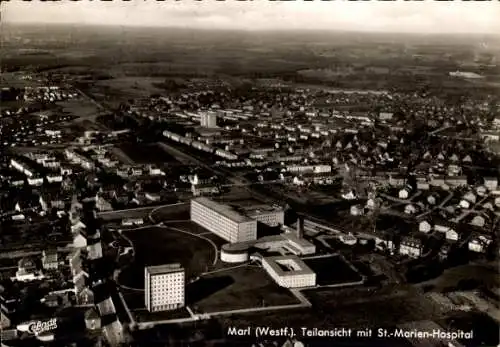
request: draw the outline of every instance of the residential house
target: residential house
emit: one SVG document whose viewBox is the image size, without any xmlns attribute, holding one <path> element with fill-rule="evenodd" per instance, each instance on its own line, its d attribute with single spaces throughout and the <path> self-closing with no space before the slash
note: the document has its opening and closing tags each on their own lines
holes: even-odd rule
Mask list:
<svg viewBox="0 0 500 347">
<path fill-rule="evenodd" d="M 450 236 L 454 235 L 456 227 L 456 225 L 452 222 L 445 220 L 441 219 L 437 221 L 436 221 L 434 225 L 434 230 L 438 232 L 443 233 L 446 235 L 449 234 Z"/>
<path fill-rule="evenodd" d="M 484 177 L 484 184 L 488 190 L 493 191 L 495 191 L 498 187 L 498 178 L 496 177 Z"/>
<path fill-rule="evenodd" d="M 5 329 L 9 328 L 11 325 L 11 321 L 9 313 L 8 313 L 6 309 L 5 311 L 2 304 L 2 306 L 0 318 L 0 331 L 2 331 Z"/>
<path fill-rule="evenodd" d="M 87 238 L 80 233 L 74 234 L 72 246 L 74 248 L 80 249 L 78 248 L 83 248 L 87 247 Z"/>
<path fill-rule="evenodd" d="M 401 187 L 405 185 L 405 179 L 403 176 L 391 175 L 389 177 L 389 185 L 397 187 Z"/>
<path fill-rule="evenodd" d="M 364 214 L 364 210 L 362 206 L 360 205 L 353 205 L 352 207 L 351 205 L 350 211 L 351 215 L 356 216 L 360 216 Z"/>
<path fill-rule="evenodd" d="M 485 226 L 485 218 L 482 216 L 478 215 L 474 216 L 474 217 L 470 223 L 470 224 L 481 228 Z"/>
<path fill-rule="evenodd" d="M 376 201 L 377 200 L 373 198 L 369 198 L 366 203 L 365 207 L 370 210 L 375 210 L 379 205 L 380 207 L 380 202 Z"/>
<path fill-rule="evenodd" d="M 454 241 L 458 241 L 459 237 L 459 234 L 454 229 L 450 229 L 446 231 L 445 236 L 447 240 Z"/>
<path fill-rule="evenodd" d="M 144 222 L 143 218 L 125 218 L 127 219 L 123 219 L 121 224 L 123 225 L 121 226 L 132 226 L 143 225 L 144 223 Z"/>
<path fill-rule="evenodd" d="M 430 186 L 429 182 L 425 181 L 417 181 L 417 189 L 420 190 L 429 190 L 430 188 Z"/>
<path fill-rule="evenodd" d="M 85 306 L 93 306 L 95 303 L 95 295 L 92 289 L 85 287 L 78 294 L 76 298 L 77 300 L 78 305 Z"/>
<path fill-rule="evenodd" d="M 490 237 L 486 235 L 481 235 L 477 233 L 474 233 L 471 238 L 468 244 L 468 249 L 473 252 L 481 253 L 485 253 L 487 249 L 487 248 L 492 241 L 491 237 Z"/>
<path fill-rule="evenodd" d="M 445 184 L 445 176 L 431 176 L 431 178 L 430 182 L 429 182 L 431 186 L 439 187 L 443 187 Z"/>
<path fill-rule="evenodd" d="M 407 185 L 404 188 L 399 191 L 398 195 L 400 199 L 404 199 L 404 200 L 408 199 L 412 190 L 411 186 Z"/>
<path fill-rule="evenodd" d="M 450 186 L 453 187 L 467 186 L 467 177 L 462 175 L 452 175 L 454 176 L 446 177 L 445 179 L 445 183 Z"/>
<path fill-rule="evenodd" d="M 88 273 L 82 270 L 73 277 L 73 282 L 76 296 L 79 297 L 80 293 L 82 293 L 85 288 L 87 288 L 90 282 Z"/>
<path fill-rule="evenodd" d="M 432 156 L 430 152 L 428 151 L 426 151 L 423 156 L 422 158 L 425 160 L 431 160 L 432 158 Z"/>
<path fill-rule="evenodd" d="M 423 245 L 421 240 L 417 238 L 410 236 L 404 236 L 401 240 L 400 244 L 399 253 L 402 255 L 407 255 L 414 258 L 417 258 L 421 256 L 423 251 Z"/>
<path fill-rule="evenodd" d="M 461 160 L 465 163 L 472 163 L 472 159 L 470 155 L 467 155 Z"/>
<path fill-rule="evenodd" d="M 378 233 L 375 239 L 375 243 L 377 248 L 379 249 L 386 250 L 390 251 L 392 253 L 395 249 L 394 235 L 390 233 L 387 233 L 381 232 L 379 233 Z"/>
<path fill-rule="evenodd" d="M 475 194 L 473 193 L 475 192 L 470 191 L 463 196 L 459 204 L 460 207 L 466 209 L 470 209 L 473 204 L 475 204 L 477 199 Z"/>
<path fill-rule="evenodd" d="M 101 320 L 99 315 L 95 308 L 91 308 L 85 312 L 85 324 L 87 329 L 90 330 L 97 330 L 101 329 Z"/>
<path fill-rule="evenodd" d="M 486 186 L 481 185 L 476 188 L 476 194 L 480 197 L 484 197 L 486 195 L 488 190 Z"/>
<path fill-rule="evenodd" d="M 43 269 L 48 270 L 57 270 L 59 265 L 58 258 L 58 254 L 56 249 L 51 249 L 53 250 L 43 250 L 42 255 L 42 265 Z"/>
<path fill-rule="evenodd" d="M 424 233 L 428 233 L 432 230 L 432 226 L 431 225 L 428 221 L 424 220 L 419 223 L 419 231 Z"/>
<path fill-rule="evenodd" d="M 444 243 L 441 247 L 439 251 L 439 257 L 442 261 L 443 260 L 447 259 L 449 253 L 451 249 L 451 243 Z"/>
<path fill-rule="evenodd" d="M 88 255 L 88 259 L 90 260 L 94 260 L 99 259 L 103 257 L 102 243 L 100 241 L 98 242 L 87 246 Z"/>
<path fill-rule="evenodd" d="M 219 188 L 214 184 L 210 183 L 206 183 L 208 184 L 192 184 L 191 187 L 191 191 L 194 197 L 205 195 L 218 194 L 220 193 L 220 192 Z"/>
<path fill-rule="evenodd" d="M 495 209 L 494 208 L 492 203 L 490 202 L 486 202 L 486 203 L 482 205 L 483 209 L 493 212 L 494 212 Z"/>
<path fill-rule="evenodd" d="M 412 215 L 416 213 L 417 213 L 417 209 L 415 205 L 411 204 L 409 204 L 405 206 L 404 213 L 408 214 L 412 214 Z"/>
<path fill-rule="evenodd" d="M 439 198 L 440 197 L 436 194 L 432 194 L 428 196 L 426 200 L 429 205 L 434 205 L 432 206 L 436 205 Z"/>
</svg>

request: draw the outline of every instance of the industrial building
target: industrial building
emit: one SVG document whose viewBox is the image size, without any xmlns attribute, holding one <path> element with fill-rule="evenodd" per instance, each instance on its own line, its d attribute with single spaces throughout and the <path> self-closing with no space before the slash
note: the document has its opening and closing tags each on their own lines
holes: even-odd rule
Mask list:
<svg viewBox="0 0 500 347">
<path fill-rule="evenodd" d="M 167 265 L 150 266 L 145 268 L 145 305 L 149 312 L 172 310 L 185 306 L 185 271 L 180 264 L 165 264 Z"/>
<path fill-rule="evenodd" d="M 191 207 L 190 212 L 191 216 L 191 220 L 222 238 L 232 243 L 256 240 L 257 236 L 257 221 L 239 213 L 229 206 L 221 204 L 204 197 L 201 197 L 191 200 Z"/>
<path fill-rule="evenodd" d="M 311 287 L 316 285 L 316 274 L 298 257 L 294 255 L 284 256 L 266 257 L 262 259 L 262 263 L 263 267 L 267 272 L 276 282 L 280 286 L 288 288 L 307 287 Z"/>
</svg>

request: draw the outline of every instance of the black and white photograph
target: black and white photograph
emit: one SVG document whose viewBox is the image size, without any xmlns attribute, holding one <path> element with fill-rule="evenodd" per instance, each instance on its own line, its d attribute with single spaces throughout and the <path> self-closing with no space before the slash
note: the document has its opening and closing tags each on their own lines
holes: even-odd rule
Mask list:
<svg viewBox="0 0 500 347">
<path fill-rule="evenodd" d="M 313 1 L 233 0 L 29 1 L 0 1 L 0 347 L 500 347 L 500 1 Z"/>
</svg>

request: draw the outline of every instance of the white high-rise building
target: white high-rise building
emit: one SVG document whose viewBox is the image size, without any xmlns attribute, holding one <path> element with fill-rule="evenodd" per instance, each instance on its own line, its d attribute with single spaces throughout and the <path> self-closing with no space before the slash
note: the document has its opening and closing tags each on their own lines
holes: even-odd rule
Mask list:
<svg viewBox="0 0 500 347">
<path fill-rule="evenodd" d="M 211 128 L 216 128 L 217 126 L 217 115 L 213 112 L 207 112 L 202 114 L 201 115 L 200 124 L 202 127 Z"/>
<path fill-rule="evenodd" d="M 167 265 L 150 266 L 145 268 L 145 305 L 149 312 L 161 311 L 172 310 L 185 306 L 185 271 L 180 264 L 165 264 Z"/>
<path fill-rule="evenodd" d="M 191 200 L 191 220 L 222 238 L 232 243 L 250 241 L 256 240 L 257 236 L 257 221 L 241 214 L 236 211 L 229 206 L 218 203 L 205 197 L 200 197 Z"/>
</svg>

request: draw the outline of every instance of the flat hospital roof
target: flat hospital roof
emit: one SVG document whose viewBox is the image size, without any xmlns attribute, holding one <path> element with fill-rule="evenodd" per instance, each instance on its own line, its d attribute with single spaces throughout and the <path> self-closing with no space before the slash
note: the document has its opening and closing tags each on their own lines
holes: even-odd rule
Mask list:
<svg viewBox="0 0 500 347">
<path fill-rule="evenodd" d="M 227 205 L 220 204 L 212 200 L 205 197 L 200 197 L 192 200 L 216 212 L 237 223 L 249 222 L 254 220 L 246 216 L 239 213 L 229 206 Z"/>
<path fill-rule="evenodd" d="M 266 257 L 262 259 L 280 276 L 291 276 L 309 274 L 315 274 L 314 271 L 309 268 L 298 256 L 292 255 L 287 255 L 285 256 Z M 283 262 L 289 263 L 292 262 L 300 270 L 295 270 L 287 271 L 283 270 L 281 266 L 277 263 L 280 263 Z"/>
<path fill-rule="evenodd" d="M 150 274 L 151 275 L 161 274 L 175 272 L 183 271 L 184 270 L 180 264 L 178 263 L 175 263 L 171 264 L 167 264 L 154 266 L 150 266 L 146 267 L 146 272 Z"/>
</svg>

